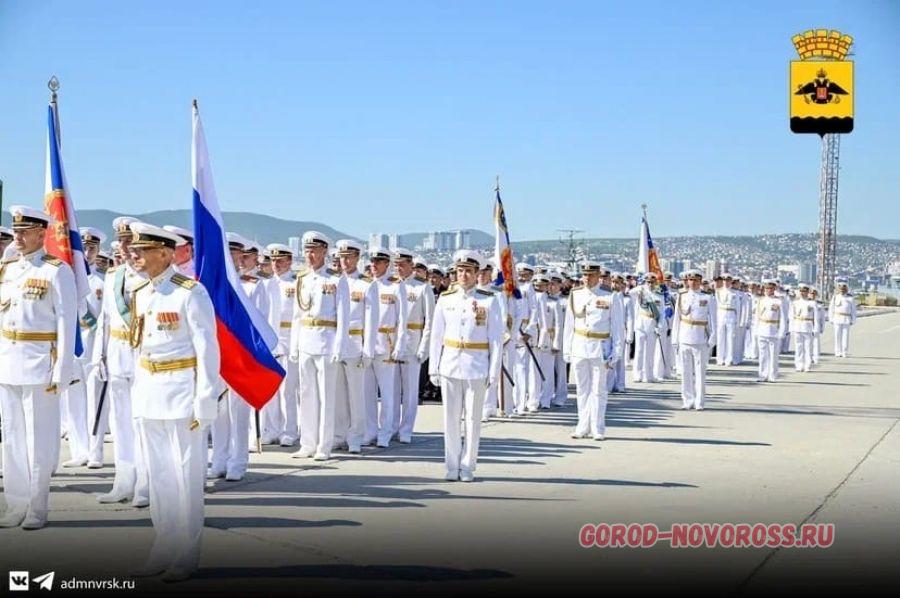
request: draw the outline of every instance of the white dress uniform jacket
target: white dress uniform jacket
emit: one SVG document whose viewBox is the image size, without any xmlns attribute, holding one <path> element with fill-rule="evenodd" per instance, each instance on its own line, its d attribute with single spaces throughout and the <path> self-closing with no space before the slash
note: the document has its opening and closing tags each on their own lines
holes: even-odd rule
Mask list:
<svg viewBox="0 0 900 598">
<path fill-rule="evenodd" d="M 348 336 L 349 288 L 346 278 L 325 266 L 317 270 L 306 270 L 298 275 L 296 285 L 290 351 L 291 357 L 297 357 L 301 352 L 315 356 L 328 355 L 340 359 Z"/>
<path fill-rule="evenodd" d="M 170 266 L 162 274 L 146 282 L 133 293 L 135 323 L 132 330 L 138 336 L 132 340 L 137 349 L 135 379 L 132 391 L 134 417 L 160 420 L 191 418 L 212 421 L 217 415 L 217 392 L 220 363 L 213 306 L 205 288 L 195 281 L 175 272 Z"/>
<path fill-rule="evenodd" d="M 30 254 L 3 264 L 0 276 L 0 321 L 2 325 L 2 337 L 0 341 L 0 384 L 15 385 L 61 385 L 70 383 L 75 340 L 76 304 L 74 275 L 70 267 L 57 258 L 48 255 L 41 249 Z"/>
</svg>

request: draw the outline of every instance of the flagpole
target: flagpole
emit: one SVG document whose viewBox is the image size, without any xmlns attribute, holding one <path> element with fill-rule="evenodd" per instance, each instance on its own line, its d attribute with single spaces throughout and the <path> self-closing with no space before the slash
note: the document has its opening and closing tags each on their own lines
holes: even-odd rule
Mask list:
<svg viewBox="0 0 900 598">
<path fill-rule="evenodd" d="M 58 79 L 54 74 L 48 81 L 47 86 L 51 93 L 50 99 L 50 103 L 52 107 L 54 122 L 54 127 L 56 134 L 57 145 L 61 147 L 61 133 L 59 124 L 58 109 L 57 101 L 58 97 L 57 93 L 61 86 Z"/>
</svg>

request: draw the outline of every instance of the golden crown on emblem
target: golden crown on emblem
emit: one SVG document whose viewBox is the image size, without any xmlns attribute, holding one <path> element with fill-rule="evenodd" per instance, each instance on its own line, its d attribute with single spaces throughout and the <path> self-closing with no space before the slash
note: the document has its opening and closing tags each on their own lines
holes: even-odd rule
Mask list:
<svg viewBox="0 0 900 598">
<path fill-rule="evenodd" d="M 24 214 L 20 211 L 16 211 L 13 215 L 13 222 L 19 223 L 23 222 L 24 218 Z"/>
<path fill-rule="evenodd" d="M 844 60 L 848 54 L 854 39 L 836 30 L 817 29 L 807 31 L 792 37 L 792 41 L 801 59 L 806 60 L 813 58 L 820 58 L 830 60 Z"/>
</svg>

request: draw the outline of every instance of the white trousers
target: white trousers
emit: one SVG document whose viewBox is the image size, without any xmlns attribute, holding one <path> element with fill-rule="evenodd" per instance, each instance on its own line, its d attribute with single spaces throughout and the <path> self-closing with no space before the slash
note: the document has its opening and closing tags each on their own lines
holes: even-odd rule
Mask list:
<svg viewBox="0 0 900 598">
<path fill-rule="evenodd" d="M 397 434 L 400 440 L 409 441 L 413 432 L 418 407 L 419 383 L 421 364 L 415 356 L 410 356 L 401 364 L 397 364 L 397 377 L 395 381 L 395 395 L 392 424 L 393 434 Z"/>
<path fill-rule="evenodd" d="M 330 356 L 299 353 L 299 389 L 300 445 L 302 449 L 320 454 L 330 455 L 334 442 L 335 400 L 335 388 L 338 364 L 332 363 Z"/>
<path fill-rule="evenodd" d="M 60 408 L 58 395 L 45 392 L 46 384 L 36 385 L 10 385 L 0 384 L 0 415 L 2 426 L 3 485 L 8 514 L 16 513 L 26 516 L 29 512 L 46 521 L 49 500 L 50 480 L 59 460 L 60 444 Z"/>
<path fill-rule="evenodd" d="M 605 414 L 608 400 L 607 381 L 609 369 L 602 358 L 572 358 L 572 368 L 576 381 L 576 391 L 578 418 L 575 433 L 582 436 L 589 435 L 605 434 Z"/>
<path fill-rule="evenodd" d="M 375 356 L 371 368 L 367 371 L 365 385 L 366 409 L 366 432 L 364 443 L 369 445 L 373 440 L 387 447 L 392 435 L 392 417 L 394 410 L 396 363 L 386 362 L 387 355 Z"/>
<path fill-rule="evenodd" d="M 526 347 L 516 347 L 516 355 L 514 376 L 515 380 L 514 399 L 515 411 L 520 414 L 525 413 L 527 405 L 536 404 L 541 388 L 540 378 L 531 355 Z"/>
<path fill-rule="evenodd" d="M 838 357 L 846 357 L 849 346 L 849 336 L 850 324 L 834 324 L 834 339 L 835 345 L 834 354 Z"/>
<path fill-rule="evenodd" d="M 735 356 L 735 352 L 737 340 L 737 326 L 734 322 L 722 321 L 717 325 L 716 334 L 716 345 L 717 349 L 716 356 L 716 360 L 718 365 L 732 364 L 736 363 Z"/>
<path fill-rule="evenodd" d="M 211 469 L 217 473 L 225 472 L 242 477 L 246 472 L 249 460 L 249 445 L 250 423 L 252 407 L 241 398 L 236 392 L 229 388 L 226 395 L 221 401 L 225 404 L 219 405 L 217 416 L 211 427 L 212 443 Z"/>
<path fill-rule="evenodd" d="M 507 416 L 515 411 L 515 389 L 510 383 L 506 375 L 501 371 L 498 384 L 493 385 L 487 390 L 483 410 L 483 417 L 490 417 L 501 411 Z M 514 375 L 517 352 L 512 342 L 505 344 L 503 351 L 503 364 L 510 375 Z"/>
<path fill-rule="evenodd" d="M 149 498 L 148 475 L 139 430 L 140 422 L 132 417 L 132 400 L 130 392 L 133 379 L 110 375 L 107 391 L 107 400 L 110 404 L 110 414 L 113 426 L 115 474 L 112 492 L 145 499 Z"/>
<path fill-rule="evenodd" d="M 795 355 L 795 369 L 798 371 L 808 371 L 813 363 L 813 333 L 808 333 L 794 332 Z"/>
<path fill-rule="evenodd" d="M 141 419 L 141 435 L 147 451 L 147 462 L 150 484 L 150 516 L 156 534 L 148 558 L 148 565 L 166 570 L 195 571 L 199 563 L 202 533 L 204 522 L 204 497 L 206 454 L 205 440 L 208 432 L 205 428 L 190 430 L 191 418 L 169 420 Z"/>
<path fill-rule="evenodd" d="M 456 472 L 460 470 L 471 472 L 476 470 L 481 428 L 481 418 L 487 383 L 482 379 L 468 380 L 442 377 L 441 381 L 444 425 L 444 441 L 445 465 L 448 472 Z M 463 447 L 460 422 L 465 410 L 465 447 Z"/>
<path fill-rule="evenodd" d="M 619 392 L 626 392 L 626 372 L 627 350 L 627 345 L 626 347 L 625 353 L 621 359 L 617 360 L 614 370 L 615 373 L 614 378 L 613 389 Z"/>
<path fill-rule="evenodd" d="M 674 353 L 671 338 L 665 329 L 660 337 L 655 350 L 655 355 L 654 374 L 657 379 L 665 379 L 672 376 L 673 368 Z"/>
<path fill-rule="evenodd" d="M 812 364 L 818 364 L 819 362 L 821 346 L 821 336 L 818 332 L 813 335 L 812 348 Z"/>
<path fill-rule="evenodd" d="M 738 365 L 743 362 L 745 345 L 746 329 L 742 326 L 736 323 L 735 328 L 734 359 L 733 364 Z"/>
<path fill-rule="evenodd" d="M 658 342 L 656 331 L 652 329 L 647 331 L 638 328 L 635 332 L 635 354 L 632 368 L 634 381 L 655 382 L 654 371 L 654 358 Z"/>
<path fill-rule="evenodd" d="M 683 344 L 678 345 L 682 369 L 681 392 L 684 407 L 704 408 L 705 400 L 706 378 L 710 347 L 706 344 Z"/>
<path fill-rule="evenodd" d="M 745 331 L 745 345 L 744 354 L 747 359 L 758 359 L 758 341 L 755 333 L 752 328 Z"/>
<path fill-rule="evenodd" d="M 345 363 L 338 364 L 335 391 L 336 400 L 335 408 L 334 441 L 335 445 L 346 443 L 350 449 L 360 450 L 366 430 L 366 407 L 364 393 L 365 370 L 356 358 L 352 358 Z"/>
<path fill-rule="evenodd" d="M 279 364 L 284 368 L 286 374 L 277 393 L 263 408 L 260 415 L 263 428 L 261 434 L 265 441 L 285 440 L 289 443 L 295 443 L 299 436 L 298 427 L 298 382 L 299 370 L 296 364 L 291 364 L 286 356 L 278 357 Z"/>
<path fill-rule="evenodd" d="M 104 437 L 110 428 L 109 419 L 110 404 L 109 389 L 109 384 L 105 383 L 107 389 L 103 390 L 104 382 L 99 379 L 98 367 L 91 367 L 87 377 L 87 428 L 89 436 L 88 442 L 89 446 L 88 455 L 89 460 L 100 463 L 104 462 L 103 450 Z M 98 418 L 97 409 L 101 396 L 101 392 L 105 394 L 102 407 Z M 97 434 L 93 433 L 95 422 L 99 419 L 96 425 Z"/>
<path fill-rule="evenodd" d="M 68 423 L 67 432 L 67 440 L 71 459 L 88 459 L 90 447 L 87 410 L 88 404 L 85 379 L 82 374 L 76 383 L 66 387 L 62 392 L 65 396 L 64 404 L 66 413 L 64 417 Z"/>
<path fill-rule="evenodd" d="M 549 408 L 552 400 L 553 400 L 556 387 L 554 376 L 555 355 L 549 350 L 539 350 L 535 352 L 540 364 L 541 370 L 546 378 L 540 382 L 541 393 L 535 397 L 539 400 L 528 403 L 530 407 Z"/>
<path fill-rule="evenodd" d="M 559 406 L 565 405 L 568 397 L 568 392 L 567 371 L 563 353 L 560 351 L 554 355 L 554 368 L 555 389 L 552 404 Z"/>
<path fill-rule="evenodd" d="M 760 380 L 764 379 L 773 382 L 777 380 L 779 372 L 779 358 L 782 341 L 781 337 L 758 337 L 759 357 L 759 363 L 758 376 Z"/>
</svg>

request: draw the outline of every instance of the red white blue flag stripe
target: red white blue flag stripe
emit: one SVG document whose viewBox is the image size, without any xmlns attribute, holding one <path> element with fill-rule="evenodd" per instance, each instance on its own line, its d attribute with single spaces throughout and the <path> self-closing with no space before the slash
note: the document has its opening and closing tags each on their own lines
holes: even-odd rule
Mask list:
<svg viewBox="0 0 900 598">
<path fill-rule="evenodd" d="M 497 262 L 497 274 L 493 284 L 503 288 L 505 295 L 520 298 L 521 294 L 517 287 L 514 269 L 513 258 L 509 238 L 505 213 L 498 187 L 496 195 L 494 214 L 495 226 L 495 258 Z"/>
<path fill-rule="evenodd" d="M 215 310 L 217 325 L 217 336 L 221 353 L 221 374 L 226 383 L 248 403 L 258 409 L 274 396 L 286 374 L 271 351 L 277 344 L 276 333 L 250 301 L 243 290 L 231 259 L 220 209 L 214 185 L 207 146 L 198 110 L 195 104 L 193 111 L 192 164 L 195 265 L 196 276 L 208 291 Z"/>
<path fill-rule="evenodd" d="M 47 253 L 60 259 L 69 265 L 73 270 L 76 288 L 76 298 L 79 302 L 90 293 L 88 278 L 89 268 L 85 258 L 82 242 L 76 220 L 76 216 L 68 188 L 61 156 L 59 122 L 56 102 L 51 101 L 48 110 L 48 132 L 45 168 L 45 192 L 44 209 L 51 217 L 51 226 L 45 237 L 44 249 Z M 76 321 L 75 348 L 75 355 L 80 356 L 84 351 L 78 323 Z"/>
</svg>

